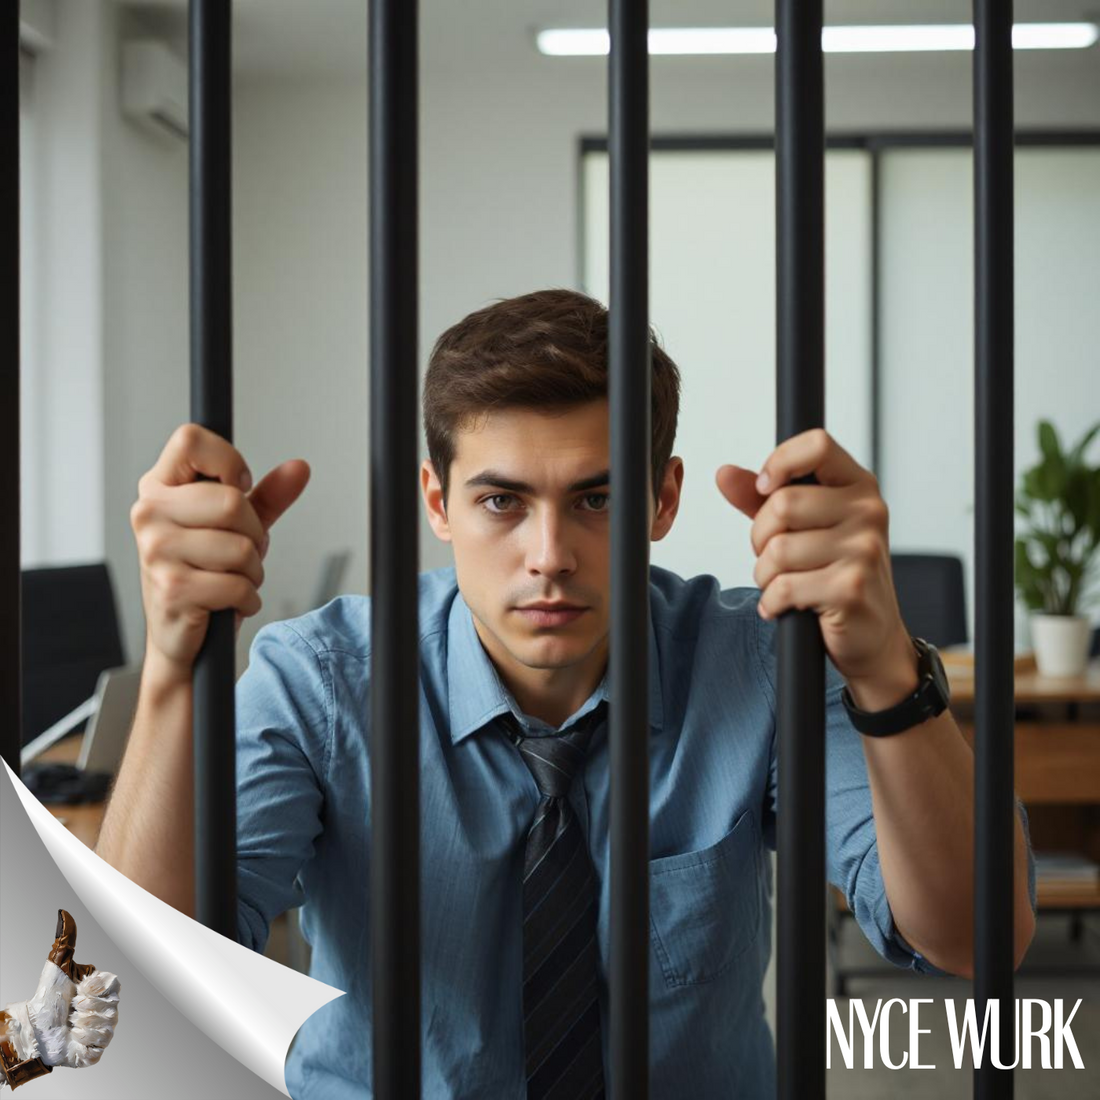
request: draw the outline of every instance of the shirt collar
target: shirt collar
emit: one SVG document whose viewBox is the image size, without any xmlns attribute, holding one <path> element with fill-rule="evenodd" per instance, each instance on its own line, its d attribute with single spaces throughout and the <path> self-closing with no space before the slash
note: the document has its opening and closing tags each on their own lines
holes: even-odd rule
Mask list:
<svg viewBox="0 0 1100 1100">
<path fill-rule="evenodd" d="M 537 732 L 551 732 L 552 727 L 522 713 L 512 695 L 505 686 L 483 646 L 475 628 L 472 615 L 460 591 L 456 592 L 448 617 L 447 636 L 447 667 L 449 718 L 452 741 L 456 744 L 485 726 L 496 717 L 511 710 L 522 723 Z M 660 670 L 651 607 L 649 626 L 649 720 L 652 733 L 662 728 L 663 716 Z M 610 703 L 609 669 L 585 704 L 567 722 L 571 723 L 606 699 Z"/>
</svg>

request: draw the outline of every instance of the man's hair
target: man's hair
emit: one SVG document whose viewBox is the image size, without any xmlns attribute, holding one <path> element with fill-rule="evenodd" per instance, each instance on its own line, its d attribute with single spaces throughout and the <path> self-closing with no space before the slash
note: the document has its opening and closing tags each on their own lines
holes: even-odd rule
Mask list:
<svg viewBox="0 0 1100 1100">
<path fill-rule="evenodd" d="M 458 432 L 472 428 L 478 419 L 495 410 L 516 406 L 558 411 L 608 396 L 608 311 L 596 300 L 570 289 L 549 289 L 498 301 L 469 315 L 442 333 L 432 351 L 424 382 L 423 416 L 429 456 L 439 479 L 446 505 L 451 464 L 455 455 Z M 656 500 L 674 443 L 679 409 L 680 373 L 650 328 L 651 367 L 652 488 Z"/>
</svg>

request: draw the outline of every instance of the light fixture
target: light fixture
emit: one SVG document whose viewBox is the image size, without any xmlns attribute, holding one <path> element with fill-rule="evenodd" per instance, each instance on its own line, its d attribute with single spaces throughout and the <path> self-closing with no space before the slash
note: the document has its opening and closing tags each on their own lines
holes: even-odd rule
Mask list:
<svg viewBox="0 0 1100 1100">
<path fill-rule="evenodd" d="M 971 24 L 928 24 L 924 25 L 825 26 L 822 36 L 822 51 L 837 53 L 864 52 L 948 51 L 973 50 L 974 30 Z M 648 35 L 649 54 L 656 55 L 761 54 L 775 53 L 775 33 L 771 27 L 712 27 L 708 28 L 652 28 Z M 1100 38 L 1100 28 L 1091 22 L 1072 23 L 1022 23 L 1014 25 L 1012 39 L 1014 49 L 1058 49 L 1089 48 Z M 537 32 L 537 45 L 540 52 L 550 56 L 597 56 L 609 53 L 609 36 L 605 28 L 549 29 Z"/>
</svg>

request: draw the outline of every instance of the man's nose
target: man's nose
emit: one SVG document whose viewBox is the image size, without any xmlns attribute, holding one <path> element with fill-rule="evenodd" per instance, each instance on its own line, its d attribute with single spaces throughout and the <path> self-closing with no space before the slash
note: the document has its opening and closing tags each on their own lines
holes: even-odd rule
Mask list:
<svg viewBox="0 0 1100 1100">
<path fill-rule="evenodd" d="M 554 509 L 545 509 L 539 517 L 536 524 L 532 525 L 531 541 L 527 553 L 528 568 L 530 572 L 556 576 L 573 572 L 576 567 L 576 560 L 567 525 Z"/>
</svg>

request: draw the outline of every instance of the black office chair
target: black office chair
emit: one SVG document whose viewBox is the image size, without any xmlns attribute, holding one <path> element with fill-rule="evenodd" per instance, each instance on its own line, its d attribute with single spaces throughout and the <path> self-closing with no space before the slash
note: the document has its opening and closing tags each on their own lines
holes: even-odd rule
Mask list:
<svg viewBox="0 0 1100 1100">
<path fill-rule="evenodd" d="M 24 746 L 94 695 L 100 672 L 126 664 L 112 583 L 106 562 L 85 565 L 28 569 L 22 572 L 23 742 Z M 83 728 L 86 718 L 73 725 L 72 732 Z"/>
<path fill-rule="evenodd" d="M 891 554 L 892 571 L 902 617 L 909 632 L 924 639 L 939 648 L 968 642 L 963 564 L 959 557 L 952 555 L 912 553 Z"/>
</svg>

